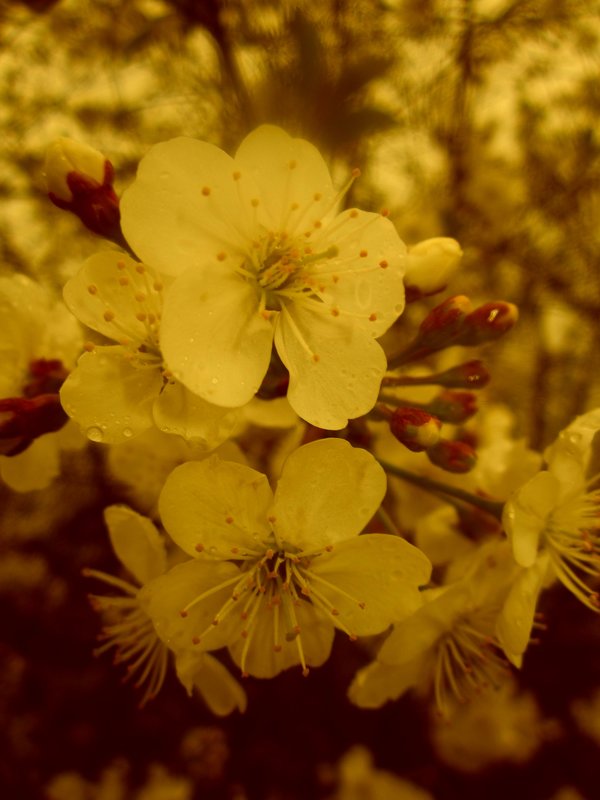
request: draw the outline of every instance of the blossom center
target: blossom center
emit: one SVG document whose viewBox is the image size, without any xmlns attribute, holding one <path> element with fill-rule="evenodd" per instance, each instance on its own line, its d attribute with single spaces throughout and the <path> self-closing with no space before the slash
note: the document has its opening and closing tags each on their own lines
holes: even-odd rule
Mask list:
<svg viewBox="0 0 600 800">
<path fill-rule="evenodd" d="M 244 642 L 240 665 L 243 676 L 247 676 L 246 664 L 249 651 L 260 621 L 272 629 L 272 650 L 276 653 L 281 652 L 284 641 L 295 643 L 303 674 L 309 675 L 302 636 L 303 631 L 298 618 L 298 609 L 302 607 L 318 612 L 320 617 L 335 617 L 335 626 L 346 632 L 351 640 L 358 638 L 339 618 L 340 612 L 328 597 L 332 594 L 363 609 L 366 604 L 316 573 L 311 567 L 314 560 L 333 551 L 333 546 L 327 545 L 310 551 L 282 547 L 274 537 L 257 550 L 241 547 L 233 547 L 230 554 L 218 554 L 210 548 L 217 558 L 240 562 L 240 572 L 234 577 L 198 595 L 181 610 L 181 617 L 187 617 L 190 610 L 218 591 L 229 586 L 233 587 L 230 596 L 215 615 L 211 625 L 191 640 L 197 645 L 206 638 L 214 628 L 227 618 L 232 619 Z M 200 553 L 205 549 L 201 543 L 195 547 Z"/>
</svg>

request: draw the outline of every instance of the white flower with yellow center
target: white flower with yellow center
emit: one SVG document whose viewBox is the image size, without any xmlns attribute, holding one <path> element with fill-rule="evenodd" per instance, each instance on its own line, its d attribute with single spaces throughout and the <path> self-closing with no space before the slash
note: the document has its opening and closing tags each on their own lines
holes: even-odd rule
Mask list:
<svg viewBox="0 0 600 800">
<path fill-rule="evenodd" d="M 134 578 L 134 583 L 97 570 L 85 569 L 84 575 L 101 581 L 120 592 L 121 596 L 89 595 L 93 608 L 110 618 L 99 638 L 103 642 L 95 651 L 96 656 L 114 649 L 114 664 L 127 663 L 126 679 L 134 679 L 136 688 L 144 689 L 140 707 L 158 695 L 167 673 L 170 653 L 168 648 L 157 635 L 151 619 L 144 606 L 142 587 L 150 583 L 167 570 L 167 557 L 163 539 L 151 521 L 124 506 L 110 506 L 103 512 L 113 550 L 123 565 Z M 178 677 L 190 695 L 195 688 L 215 714 L 227 715 L 237 708 L 245 710 L 246 698 L 243 690 L 225 667 L 212 656 L 199 650 L 186 647 L 175 650 L 175 663 Z"/>
<path fill-rule="evenodd" d="M 192 640 L 208 650 L 226 646 L 244 674 L 267 678 L 294 664 L 301 664 L 304 673 L 328 659 L 335 627 L 352 638 L 382 632 L 392 621 L 412 614 L 421 602 L 419 587 L 428 582 L 431 566 L 425 555 L 401 538 L 383 534 L 358 535 L 380 504 L 387 487 L 384 472 L 371 455 L 338 439 L 325 439 L 301 447 L 287 459 L 274 496 L 265 476 L 243 465 L 211 459 L 179 466 L 166 481 L 159 504 L 164 525 L 177 544 L 196 559 L 178 566 L 147 588 L 146 604 L 160 635 L 169 643 Z"/>
<path fill-rule="evenodd" d="M 516 492 L 506 504 L 503 517 L 504 525 L 513 548 L 515 560 L 536 575 L 537 579 L 529 578 L 530 583 L 527 618 L 531 619 L 547 568 L 587 607 L 595 611 L 600 611 L 600 520 L 599 455 L 600 408 L 577 418 L 545 453 L 548 469 L 538 473 Z"/>
<path fill-rule="evenodd" d="M 91 345 L 61 388 L 61 401 L 65 410 L 82 428 L 90 440 L 108 443 L 120 443 L 154 426 L 165 432 L 181 435 L 186 439 L 210 447 L 216 446 L 230 434 L 236 419 L 236 412 L 207 402 L 189 391 L 166 370 L 160 348 L 159 334 L 163 300 L 163 282 L 155 271 L 123 254 L 111 251 L 93 255 L 64 287 L 65 303 L 81 322 L 114 342 L 110 345 Z"/>
<path fill-rule="evenodd" d="M 193 393 L 222 406 L 242 406 L 256 393 L 269 365 L 273 342 L 290 375 L 288 398 L 295 411 L 307 421 L 322 428 L 339 429 L 374 406 L 387 361 L 377 341 L 403 311 L 404 301 L 403 275 L 406 249 L 389 220 L 380 215 L 352 209 L 335 214 L 356 173 L 339 193 L 334 190 L 325 161 L 313 146 L 272 126 L 261 126 L 244 140 L 233 158 L 209 143 L 181 138 L 155 146 L 141 162 L 135 183 L 124 193 L 121 207 L 123 233 L 141 260 L 175 279 L 166 296 L 160 341 L 168 367 Z"/>
</svg>

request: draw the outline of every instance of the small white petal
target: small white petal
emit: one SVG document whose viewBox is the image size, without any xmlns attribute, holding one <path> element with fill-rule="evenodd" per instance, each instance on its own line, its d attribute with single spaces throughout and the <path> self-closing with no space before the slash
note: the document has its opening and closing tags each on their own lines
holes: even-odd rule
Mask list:
<svg viewBox="0 0 600 800">
<path fill-rule="evenodd" d="M 156 527 L 149 519 L 137 513 L 125 505 L 111 505 L 104 510 L 104 516 L 113 550 L 123 565 L 136 579 L 140 586 L 164 573 L 167 566 L 165 544 Z"/>
</svg>

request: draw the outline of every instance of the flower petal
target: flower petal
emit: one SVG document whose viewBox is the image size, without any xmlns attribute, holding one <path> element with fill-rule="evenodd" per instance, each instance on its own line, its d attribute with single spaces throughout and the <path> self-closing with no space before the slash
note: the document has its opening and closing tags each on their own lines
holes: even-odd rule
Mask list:
<svg viewBox="0 0 600 800">
<path fill-rule="evenodd" d="M 548 571 L 549 559 L 548 554 L 543 554 L 533 566 L 522 571 L 513 584 L 497 621 L 496 632 L 499 641 L 507 656 L 515 666 L 521 667 L 521 658 L 529 643 L 538 598 Z"/>
<path fill-rule="evenodd" d="M 228 559 L 233 558 L 232 548 L 255 547 L 257 539 L 268 537 L 267 513 L 272 500 L 272 493 L 266 477 L 245 465 L 220 460 L 216 455 L 202 461 L 185 463 L 176 468 L 167 479 L 159 500 L 159 509 L 164 526 L 177 544 L 191 555 L 198 556 L 198 545 L 202 547 L 207 555 Z"/>
<path fill-rule="evenodd" d="M 313 307 L 299 308 L 297 303 L 284 301 L 275 331 L 275 346 L 290 375 L 288 398 L 291 406 L 303 419 L 317 427 L 336 431 L 346 426 L 348 420 L 366 413 L 372 409 L 376 402 L 382 377 L 386 369 L 386 360 L 383 350 L 371 336 L 350 324 L 344 324 L 332 317 L 326 308 L 315 303 Z"/>
<path fill-rule="evenodd" d="M 397 699 L 411 687 L 417 684 L 422 674 L 422 663 L 420 659 L 415 659 L 399 666 L 393 666 L 381 663 L 377 661 L 358 671 L 348 691 L 348 696 L 351 702 L 362 708 L 379 708 L 388 701 Z"/>
<path fill-rule="evenodd" d="M 530 567 L 536 560 L 541 537 L 547 522 L 548 517 L 556 506 L 560 493 L 559 481 L 550 472 L 540 472 L 530 480 L 510 498 L 505 507 L 503 515 L 503 524 L 513 548 L 514 556 L 517 563 L 524 567 Z"/>
<path fill-rule="evenodd" d="M 115 553 L 123 565 L 136 579 L 141 586 L 164 573 L 167 566 L 165 544 L 156 527 L 149 519 L 137 513 L 125 505 L 111 505 L 104 510 L 104 519 L 108 528 L 110 540 Z"/>
<path fill-rule="evenodd" d="M 290 236 L 294 236 L 312 228 L 314 222 L 321 219 L 331 208 L 335 195 L 327 165 L 317 149 L 310 143 L 302 139 L 293 138 L 282 129 L 271 125 L 263 125 L 251 132 L 242 142 L 235 156 L 235 168 L 241 172 L 240 186 L 249 205 L 251 191 L 257 191 L 257 218 L 266 228 L 278 231 L 286 230 Z M 251 178 L 256 189 L 250 189 L 246 184 L 246 177 Z"/>
<path fill-rule="evenodd" d="M 22 452 L 10 457 L 0 456 L 0 477 L 13 490 L 19 492 L 28 492 L 46 488 L 60 473 L 60 454 L 58 433 L 48 433 L 37 438 Z"/>
<path fill-rule="evenodd" d="M 196 647 L 178 652 L 175 662 L 178 677 L 191 696 L 193 688 L 198 691 L 211 711 L 218 716 L 226 716 L 237 709 L 243 713 L 247 705 L 247 698 L 245 692 L 239 683 L 221 663 L 214 657 L 207 653 L 198 652 Z"/>
<path fill-rule="evenodd" d="M 291 453 L 285 462 L 275 495 L 272 513 L 276 518 L 276 530 L 281 539 L 300 549 L 315 549 L 357 536 L 376 511 L 386 492 L 386 478 L 383 469 L 367 451 L 353 447 L 346 441 L 339 439 L 324 439 L 303 446 Z"/>
<path fill-rule="evenodd" d="M 340 322 L 353 325 L 375 337 L 381 336 L 403 311 L 405 295 L 403 281 L 406 259 L 406 247 L 389 220 L 378 214 L 351 209 L 339 215 L 328 225 L 319 230 L 318 235 L 310 240 L 312 249 L 318 253 L 334 246 L 338 252 L 333 257 L 316 262 L 311 274 L 321 288 L 320 295 L 328 310 Z"/>
<path fill-rule="evenodd" d="M 165 361 L 176 377 L 192 391 L 207 401 L 228 407 L 241 406 L 250 400 L 258 389 L 268 367 L 271 354 L 273 333 L 271 324 L 259 315 L 259 299 L 257 287 L 233 272 L 224 270 L 221 266 L 207 265 L 201 270 L 190 270 L 176 279 L 166 295 L 161 330 L 161 346 Z"/>
<path fill-rule="evenodd" d="M 209 403 L 191 392 L 179 381 L 167 383 L 153 406 L 154 421 L 158 428 L 164 432 L 179 435 L 191 442 L 209 449 L 216 447 L 230 437 L 238 419 L 238 410 L 226 408 Z"/>
<path fill-rule="evenodd" d="M 124 358 L 125 349 L 120 346 L 99 347 L 81 356 L 75 369 L 68 377 L 60 391 L 60 398 L 66 413 L 75 420 L 93 441 L 115 444 L 125 441 L 153 426 L 152 406 L 158 396 L 163 383 L 161 369 L 138 369 Z"/>
<path fill-rule="evenodd" d="M 302 656 L 307 666 L 319 666 L 325 662 L 330 655 L 334 634 L 334 626 L 308 603 L 302 601 L 295 611 L 300 633 L 290 641 L 285 636 L 280 636 L 281 651 L 274 651 L 274 610 L 265 607 L 258 612 L 251 632 L 248 638 L 241 637 L 242 623 L 238 629 L 238 638 L 228 647 L 234 662 L 248 674 L 258 678 L 271 678 L 288 668 L 301 664 Z M 248 641 L 246 657 L 243 658 L 244 649 Z"/>
<path fill-rule="evenodd" d="M 63 291 L 64 300 L 73 314 L 84 324 L 114 341 L 118 341 L 126 336 L 137 342 L 143 342 L 148 336 L 146 325 L 135 316 L 146 308 L 134 297 L 141 292 L 145 297 L 145 307 L 149 302 L 155 314 L 160 311 L 162 300 L 159 292 L 153 287 L 156 278 L 153 273 L 122 252 L 106 251 L 94 255 L 86 261 L 76 275 L 67 282 Z M 138 266 L 143 272 L 135 271 Z"/>
<path fill-rule="evenodd" d="M 194 559 L 175 566 L 168 572 L 144 585 L 138 595 L 141 607 L 151 617 L 157 634 L 163 642 L 176 652 L 191 647 L 194 637 L 202 637 L 201 643 L 194 645 L 199 651 L 219 649 L 227 644 L 231 635 L 225 626 L 212 624 L 217 613 L 231 597 L 232 583 L 240 574 L 238 567 L 229 562 L 209 561 Z M 205 595 L 202 600 L 190 607 L 186 616 L 182 616 L 181 611 L 201 595 Z"/>
<path fill-rule="evenodd" d="M 351 634 L 359 636 L 375 634 L 385 630 L 391 623 L 402 620 L 415 612 L 423 604 L 419 587 L 428 583 L 431 572 L 431 564 L 422 552 L 399 537 L 383 534 L 367 534 L 334 546 L 333 551 L 314 560 L 307 575 L 310 584 L 324 596 L 339 613 L 339 617 L 333 617 L 334 624 L 339 620 Z"/>
<path fill-rule="evenodd" d="M 197 267 L 209 256 L 218 254 L 225 246 L 230 249 L 246 245 L 247 241 L 235 226 L 241 215 L 239 195 L 233 175 L 236 168 L 232 158 L 214 145 L 188 138 L 180 137 L 157 145 L 141 160 L 135 182 L 124 192 L 121 202 L 122 228 L 126 239 L 141 259 L 167 275 L 178 275 L 190 267 Z"/>
</svg>

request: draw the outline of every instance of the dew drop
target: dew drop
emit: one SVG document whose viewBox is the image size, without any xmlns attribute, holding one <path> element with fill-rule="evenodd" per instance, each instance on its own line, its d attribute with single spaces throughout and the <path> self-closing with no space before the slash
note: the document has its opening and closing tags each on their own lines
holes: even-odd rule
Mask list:
<svg viewBox="0 0 600 800">
<path fill-rule="evenodd" d="M 131 438 L 133 435 L 133 433 L 131 429 L 129 428 L 125 428 L 123 431 L 123 436 L 126 438 Z"/>
<path fill-rule="evenodd" d="M 218 382 L 218 378 L 214 377 L 211 379 L 211 383 L 214 385 L 216 385 Z"/>
<path fill-rule="evenodd" d="M 87 436 L 90 440 L 95 442 L 99 442 L 103 441 L 104 436 L 103 432 L 98 426 L 93 426 L 88 428 L 86 432 Z"/>
</svg>

